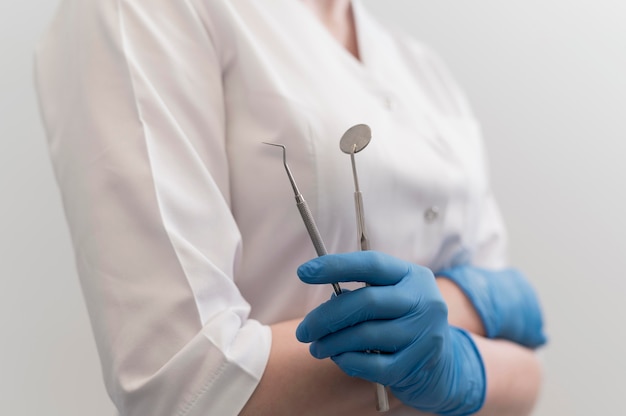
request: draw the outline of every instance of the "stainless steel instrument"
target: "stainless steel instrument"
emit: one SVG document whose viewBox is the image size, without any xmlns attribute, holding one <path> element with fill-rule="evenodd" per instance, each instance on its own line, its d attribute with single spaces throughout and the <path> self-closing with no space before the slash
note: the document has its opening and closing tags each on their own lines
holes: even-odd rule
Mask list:
<svg viewBox="0 0 626 416">
<path fill-rule="evenodd" d="M 286 160 L 286 147 L 281 144 L 262 142 L 265 144 L 282 148 L 283 154 L 283 163 L 295 195 L 296 204 L 318 256 L 322 256 L 328 254 L 316 224 L 306 201 L 297 186 Z M 340 295 L 342 292 L 338 283 L 332 283 L 333 289 L 336 295 Z"/>
<path fill-rule="evenodd" d="M 370 127 L 364 124 L 359 124 L 352 127 L 345 132 L 340 141 L 340 149 L 345 153 L 350 154 L 354 182 L 355 190 L 354 195 L 357 225 L 357 242 L 361 251 L 370 250 L 369 238 L 366 232 L 363 202 L 363 198 L 359 186 L 358 178 L 355 161 L 355 154 L 361 151 L 370 143 L 372 136 Z M 389 410 L 389 404 L 388 395 L 385 386 L 379 383 L 376 383 L 377 410 L 380 412 L 385 412 Z M 370 351 L 373 353 L 381 353 L 377 351 Z"/>
</svg>

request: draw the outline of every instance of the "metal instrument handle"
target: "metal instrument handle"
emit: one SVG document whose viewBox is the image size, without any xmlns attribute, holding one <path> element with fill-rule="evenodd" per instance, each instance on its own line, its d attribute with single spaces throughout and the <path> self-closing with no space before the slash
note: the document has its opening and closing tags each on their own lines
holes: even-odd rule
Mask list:
<svg viewBox="0 0 626 416">
<path fill-rule="evenodd" d="M 297 206 L 311 240 L 318 256 L 322 256 L 327 254 L 327 251 L 309 208 L 307 203 L 301 195 L 297 195 L 296 200 Z M 336 295 L 340 295 L 342 292 L 338 283 L 332 283 L 333 289 Z"/>
</svg>

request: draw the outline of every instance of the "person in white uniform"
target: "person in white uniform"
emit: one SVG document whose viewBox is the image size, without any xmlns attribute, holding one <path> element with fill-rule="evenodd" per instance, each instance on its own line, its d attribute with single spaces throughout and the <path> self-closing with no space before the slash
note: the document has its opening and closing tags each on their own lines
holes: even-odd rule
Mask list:
<svg viewBox="0 0 626 416">
<path fill-rule="evenodd" d="M 478 126 L 464 97 L 437 57 L 428 48 L 379 24 L 358 2 L 282 0 L 96 1 L 63 0 L 36 53 L 36 81 L 51 154 L 75 248 L 76 262 L 98 347 L 107 391 L 122 415 L 375 415 L 372 380 L 389 386 L 393 416 L 431 413 L 519 415 L 530 413 L 540 387 L 540 365 L 532 349 L 544 343 L 540 311 L 531 288 L 520 274 L 507 269 L 505 233 L 488 181 L 484 149 Z M 372 252 L 357 253 L 350 157 L 339 150 L 339 140 L 350 125 L 368 123 L 375 137 L 357 157 Z M 286 145 L 289 164 L 311 208 L 330 255 L 308 262 L 317 256 L 297 211 L 282 163 L 280 150 L 261 144 L 264 140 Z M 355 280 L 374 284 L 334 298 L 328 282 Z M 369 310 L 367 317 L 354 311 Z M 362 352 L 377 349 L 383 354 Z"/>
</svg>

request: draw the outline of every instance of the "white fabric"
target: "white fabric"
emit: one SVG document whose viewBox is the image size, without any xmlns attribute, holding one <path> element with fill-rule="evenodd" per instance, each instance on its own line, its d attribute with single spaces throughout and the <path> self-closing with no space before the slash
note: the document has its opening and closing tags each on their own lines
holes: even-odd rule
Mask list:
<svg viewBox="0 0 626 416">
<path fill-rule="evenodd" d="M 295 267 L 316 255 L 298 213 L 278 149 L 261 144 L 262 140 L 286 144 L 289 164 L 314 215 L 330 253 L 356 250 L 356 232 L 350 159 L 339 150 L 338 141 L 345 130 L 356 123 L 369 123 L 375 136 L 369 146 L 356 156 L 371 247 L 435 269 L 466 260 L 488 268 L 505 265 L 503 228 L 488 185 L 480 131 L 459 90 L 435 56 L 419 44 L 383 29 L 357 2 L 355 11 L 361 62 L 344 50 L 307 9 L 296 0 L 151 0 L 64 0 L 36 55 L 36 80 L 53 161 L 72 235 L 80 278 L 101 358 L 107 389 L 122 415 L 235 415 L 248 400 L 264 371 L 272 338 L 268 324 L 303 316 L 331 294 L 331 287 L 308 287 L 297 280 Z M 440 215 L 429 223 L 423 214 L 431 207 L 437 207 Z"/>
</svg>

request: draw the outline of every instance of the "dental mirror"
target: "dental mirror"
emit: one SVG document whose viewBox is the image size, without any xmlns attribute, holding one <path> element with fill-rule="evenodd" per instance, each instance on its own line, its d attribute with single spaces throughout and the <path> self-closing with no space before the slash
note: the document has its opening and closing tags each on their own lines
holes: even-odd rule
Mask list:
<svg viewBox="0 0 626 416">
<path fill-rule="evenodd" d="M 340 148 L 344 153 L 349 154 L 357 153 L 364 149 L 368 145 L 371 140 L 372 136 L 371 130 L 369 126 L 364 124 L 358 124 L 348 129 L 343 135 L 340 141 Z"/>
</svg>

